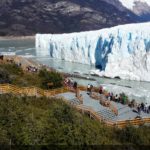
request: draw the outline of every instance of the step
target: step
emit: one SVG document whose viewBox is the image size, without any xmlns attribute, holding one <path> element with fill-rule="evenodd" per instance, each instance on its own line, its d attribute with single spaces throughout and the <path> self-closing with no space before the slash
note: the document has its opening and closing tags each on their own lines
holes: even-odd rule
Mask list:
<svg viewBox="0 0 150 150">
<path fill-rule="evenodd" d="M 111 111 L 107 109 L 103 109 L 103 110 L 97 112 L 97 114 L 101 115 L 104 119 L 109 120 L 114 120 L 116 117 L 116 115 L 111 112 Z"/>
<path fill-rule="evenodd" d="M 70 99 L 70 103 L 74 105 L 79 105 L 80 103 L 80 101 L 76 98 L 71 100 Z"/>
</svg>

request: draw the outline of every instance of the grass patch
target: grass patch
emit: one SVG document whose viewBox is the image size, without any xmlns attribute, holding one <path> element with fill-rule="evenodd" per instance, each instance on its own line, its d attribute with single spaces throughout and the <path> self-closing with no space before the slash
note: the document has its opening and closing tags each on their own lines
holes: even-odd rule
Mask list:
<svg viewBox="0 0 150 150">
<path fill-rule="evenodd" d="M 74 109 L 60 99 L 53 98 L 49 99 L 44 97 L 40 98 L 32 97 L 23 97 L 11 95 L 7 94 L 8 95 L 0 95 L 0 144 L 8 145 L 11 138 L 12 144 L 17 145 L 63 145 L 114 145 L 121 144 L 142 145 L 146 145 L 150 144 L 150 128 L 143 126 L 139 128 L 129 127 L 122 130 L 114 128 L 110 128 L 96 121 L 92 120 L 86 116 L 79 113 Z"/>
<path fill-rule="evenodd" d="M 39 73 L 33 73 L 23 72 L 23 70 L 21 68 L 14 64 L 0 64 L 0 84 L 4 83 L 8 83 L 16 85 L 21 87 L 30 86 L 34 86 L 39 87 L 45 89 L 52 89 L 62 87 L 62 83 L 63 79 L 62 75 L 59 74 L 59 73 L 52 71 L 53 72 L 49 72 L 44 69 L 39 71 Z M 46 84 L 51 83 L 54 85 L 50 87 Z"/>
</svg>

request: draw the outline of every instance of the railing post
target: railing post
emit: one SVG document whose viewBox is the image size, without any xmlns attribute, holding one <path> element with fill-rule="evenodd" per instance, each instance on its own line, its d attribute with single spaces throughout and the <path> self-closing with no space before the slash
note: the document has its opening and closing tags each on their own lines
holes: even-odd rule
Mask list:
<svg viewBox="0 0 150 150">
<path fill-rule="evenodd" d="M 49 97 L 48 92 L 47 90 L 46 92 L 46 97 L 48 98 Z"/>
<path fill-rule="evenodd" d="M 0 94 L 2 94 L 2 89 L 0 85 Z"/>
<path fill-rule="evenodd" d="M 89 110 L 90 115 L 89 113 L 90 116 L 90 120 L 91 118 L 91 112 Z"/>
<path fill-rule="evenodd" d="M 52 92 L 48 91 L 47 92 L 47 98 L 51 97 L 48 95 L 52 95 Z"/>
<path fill-rule="evenodd" d="M 37 89 L 38 88 L 34 87 L 34 93 L 36 97 L 38 96 L 37 93 Z"/>
<path fill-rule="evenodd" d="M 6 92 L 10 93 L 10 87 L 8 83 L 7 85 Z"/>
<path fill-rule="evenodd" d="M 118 127 L 118 122 L 116 121 L 115 125 L 114 123 L 115 127 L 119 128 Z"/>
<path fill-rule="evenodd" d="M 82 113 L 84 116 L 84 110 L 82 108 Z"/>
</svg>

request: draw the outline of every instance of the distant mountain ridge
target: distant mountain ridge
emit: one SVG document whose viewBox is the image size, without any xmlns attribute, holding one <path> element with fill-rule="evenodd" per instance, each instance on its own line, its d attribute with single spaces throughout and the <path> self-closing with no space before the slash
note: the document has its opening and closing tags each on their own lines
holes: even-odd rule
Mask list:
<svg viewBox="0 0 150 150">
<path fill-rule="evenodd" d="M 150 21 L 150 0 L 102 0 L 108 3 L 113 5 L 114 6 L 118 9 L 121 10 L 126 11 L 126 9 L 130 10 L 131 11 L 136 15 L 140 17 L 140 20 L 145 21 Z"/>
<path fill-rule="evenodd" d="M 136 15 L 131 11 L 126 8 L 117 0 L 58 0 L 17 0 L 0 0 L 0 36 L 13 35 L 33 35 L 36 33 L 61 33 L 76 32 L 92 30 L 100 29 L 102 28 L 115 26 L 121 24 L 134 23 L 139 21 L 139 16 Z M 118 4 L 119 9 L 114 5 Z"/>
</svg>

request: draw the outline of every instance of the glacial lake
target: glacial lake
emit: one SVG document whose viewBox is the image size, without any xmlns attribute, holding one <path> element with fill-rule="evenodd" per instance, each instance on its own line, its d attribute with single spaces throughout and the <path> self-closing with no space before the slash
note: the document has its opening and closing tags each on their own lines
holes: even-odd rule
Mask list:
<svg viewBox="0 0 150 150">
<path fill-rule="evenodd" d="M 97 86 L 101 85 L 107 90 L 111 92 L 117 93 L 121 93 L 123 92 L 127 94 L 130 98 L 131 99 L 135 99 L 140 102 L 142 102 L 141 101 L 150 103 L 150 83 L 148 82 L 143 82 L 131 81 L 115 79 L 109 79 L 92 76 L 89 74 L 90 70 L 96 69 L 94 68 L 96 67 L 75 63 L 66 62 L 61 60 L 51 59 L 47 57 L 42 57 L 36 56 L 35 41 L 34 39 L 21 39 L 19 40 L 13 39 L 10 40 L 8 39 L 4 40 L 0 40 L 0 54 L 1 52 L 10 53 L 14 53 L 17 55 L 28 57 L 41 63 L 54 68 L 61 72 L 65 72 L 79 74 L 88 78 L 88 77 L 96 79 L 94 80 L 96 81 L 92 81 L 81 79 L 73 78 L 73 80 L 75 80 L 80 84 L 87 86 L 88 83 Z"/>
</svg>

